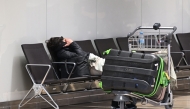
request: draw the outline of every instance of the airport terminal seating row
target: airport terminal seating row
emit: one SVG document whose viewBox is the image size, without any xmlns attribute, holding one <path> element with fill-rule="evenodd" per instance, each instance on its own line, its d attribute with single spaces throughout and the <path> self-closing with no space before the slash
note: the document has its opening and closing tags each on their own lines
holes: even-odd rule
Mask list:
<svg viewBox="0 0 190 109">
<path fill-rule="evenodd" d="M 41 97 L 46 101 L 52 106 L 57 109 L 60 107 L 56 103 L 51 96 L 52 93 L 58 93 L 65 92 L 63 93 L 74 91 L 90 90 L 93 89 L 100 88 L 98 84 L 99 84 L 98 80 L 101 78 L 98 76 L 88 76 L 73 78 L 67 77 L 69 78 L 59 78 L 58 74 L 55 72 L 59 70 L 58 69 L 54 69 L 53 64 L 64 64 L 67 66 L 68 64 L 73 66 L 73 69 L 70 71 L 66 71 L 71 75 L 76 65 L 75 63 L 71 62 L 51 62 L 46 52 L 43 44 L 41 43 L 37 43 L 39 44 L 24 44 L 22 45 L 22 49 L 28 63 L 26 66 L 26 68 L 31 79 L 33 83 L 33 85 L 32 87 L 27 94 L 23 99 L 19 105 L 19 107 L 22 107 L 23 106 L 33 98 L 38 97 L 36 96 Z M 34 95 L 29 100 L 25 100 L 30 93 L 32 93 L 32 91 L 34 91 Z M 50 102 L 45 98 L 41 95 L 46 94 L 52 102 Z"/>
<path fill-rule="evenodd" d="M 188 89 L 189 91 L 190 87 L 190 51 L 189 53 L 190 49 L 190 45 L 188 41 L 190 40 L 190 33 L 177 33 L 176 36 L 176 40 L 178 41 L 178 45 L 180 46 L 176 47 L 177 44 L 173 44 L 173 48 L 170 49 L 174 51 L 172 52 L 182 52 L 183 57 L 181 58 L 179 58 L 179 56 L 174 57 L 173 55 L 172 57 L 174 61 L 178 61 L 178 59 L 180 63 L 176 64 L 175 63 L 176 72 L 178 80 L 178 87 L 175 89 L 179 90 Z M 174 48 L 175 50 L 175 51 L 173 50 Z"/>
<path fill-rule="evenodd" d="M 52 60 L 49 59 L 48 55 L 45 50 L 44 46 L 41 42 L 37 44 L 23 44 L 22 47 L 25 56 L 28 63 L 26 66 L 26 68 L 31 79 L 33 83 L 32 87 L 27 94 L 23 99 L 19 105 L 19 108 L 23 106 L 29 101 L 37 96 L 40 96 L 52 106 L 57 109 L 60 107 L 56 104 L 56 103 L 51 96 L 52 93 L 64 93 L 73 91 L 90 90 L 100 88 L 99 86 L 99 82 L 102 78 L 99 76 L 85 75 L 84 77 L 70 78 L 70 76 L 67 78 L 60 78 L 59 70 L 57 66 L 57 65 L 62 64 L 64 64 L 67 69 L 67 65 L 71 65 L 73 66 L 73 70 L 69 71 L 65 71 L 71 75 L 76 65 L 75 63 L 71 62 L 57 62 L 56 56 L 49 50 L 51 57 Z M 189 78 L 190 74 L 188 63 L 190 63 L 190 58 L 188 58 L 188 46 L 185 44 L 190 44 L 186 41 L 190 38 L 190 33 L 178 33 L 180 34 L 176 34 L 177 38 L 172 37 L 171 49 L 171 53 L 175 67 L 177 72 L 177 76 L 179 77 L 180 83 L 179 81 L 181 87 L 177 87 L 179 88 L 186 89 L 190 89 L 190 82 Z M 99 57 L 104 57 L 103 54 L 104 51 L 111 48 L 114 49 L 126 50 L 127 51 L 129 50 L 128 45 L 128 41 L 127 37 L 118 37 L 115 42 L 113 38 L 101 39 L 94 39 L 95 49 L 91 40 L 88 40 L 76 41 L 82 48 L 83 50 L 101 56 Z M 33 89 L 35 93 L 33 97 L 24 103 L 23 103 L 26 98 L 30 93 Z M 51 99 L 52 103 L 51 103 L 41 95 L 45 94 Z M 185 86 L 181 84 L 185 82 L 186 82 L 186 86 Z M 181 73 L 185 68 L 185 72 Z M 185 36 L 182 38 L 183 34 Z M 178 57 L 180 56 L 181 58 Z"/>
</svg>

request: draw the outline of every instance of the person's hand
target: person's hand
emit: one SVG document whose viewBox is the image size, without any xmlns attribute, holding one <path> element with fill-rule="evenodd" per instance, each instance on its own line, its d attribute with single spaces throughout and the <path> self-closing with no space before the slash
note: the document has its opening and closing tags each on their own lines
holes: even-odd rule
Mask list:
<svg viewBox="0 0 190 109">
<path fill-rule="evenodd" d="M 68 38 L 64 38 L 64 40 L 62 41 L 66 42 L 65 47 L 70 45 L 73 41 L 73 40 Z"/>
</svg>

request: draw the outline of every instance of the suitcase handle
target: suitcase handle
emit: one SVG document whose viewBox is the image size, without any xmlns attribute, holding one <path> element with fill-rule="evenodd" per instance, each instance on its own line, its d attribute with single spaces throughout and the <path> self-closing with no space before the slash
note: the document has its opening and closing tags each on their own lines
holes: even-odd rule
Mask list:
<svg viewBox="0 0 190 109">
<path fill-rule="evenodd" d="M 136 74 L 149 76 L 154 77 L 158 76 L 157 75 L 157 71 L 156 71 L 149 69 L 140 68 L 134 67 L 119 66 L 111 65 L 104 65 L 103 71 L 107 71 L 110 72 L 108 71 L 122 72 Z M 104 76 L 104 73 L 103 74 Z"/>
<path fill-rule="evenodd" d="M 134 62 L 147 63 L 152 63 L 156 60 L 150 59 L 141 59 L 137 58 L 125 57 L 121 57 L 117 58 L 116 56 L 107 56 L 106 59 L 120 61 L 130 61 Z"/>
</svg>

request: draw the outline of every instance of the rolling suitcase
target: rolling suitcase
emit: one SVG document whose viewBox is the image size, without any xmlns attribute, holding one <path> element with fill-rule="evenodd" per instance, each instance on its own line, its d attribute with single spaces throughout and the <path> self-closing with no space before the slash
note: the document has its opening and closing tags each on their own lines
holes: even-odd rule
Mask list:
<svg viewBox="0 0 190 109">
<path fill-rule="evenodd" d="M 105 64 L 103 68 L 103 73 L 101 78 L 102 80 L 102 85 L 104 90 L 113 90 L 128 91 L 133 92 L 142 96 L 148 97 L 152 99 L 157 101 L 161 101 L 163 98 L 166 90 L 166 86 L 168 85 L 167 73 L 165 72 L 164 71 L 164 64 L 163 60 L 159 57 L 155 55 L 151 54 L 135 53 L 127 51 L 123 51 L 112 49 L 111 49 L 105 58 L 106 59 Z"/>
</svg>

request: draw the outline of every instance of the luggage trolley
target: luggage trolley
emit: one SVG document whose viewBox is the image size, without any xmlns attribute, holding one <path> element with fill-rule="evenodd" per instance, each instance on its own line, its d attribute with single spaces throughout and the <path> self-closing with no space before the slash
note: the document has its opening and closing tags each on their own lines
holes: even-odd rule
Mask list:
<svg viewBox="0 0 190 109">
<path fill-rule="evenodd" d="M 128 39 L 129 49 L 131 51 L 146 51 L 150 52 L 161 51 L 161 53 L 166 55 L 168 59 L 167 64 L 168 75 L 170 78 L 171 72 L 170 67 L 170 58 L 171 60 L 170 51 L 170 45 L 173 33 L 177 30 L 177 27 L 160 27 L 160 24 L 156 23 L 153 27 L 146 27 L 140 26 L 138 27 L 132 32 L 127 35 Z M 141 96 L 135 93 L 127 91 L 112 91 L 115 95 L 114 101 L 118 101 L 120 104 L 120 109 L 124 109 L 124 105 L 126 101 L 130 101 L 129 97 L 132 97 L 134 101 L 132 102 L 136 102 L 135 98 L 136 99 L 140 99 L 142 104 L 146 104 L 149 103 L 156 106 L 165 106 L 166 109 L 172 109 L 173 105 L 173 95 L 171 90 L 170 83 L 167 87 L 165 95 L 163 100 L 159 102 L 143 96 Z M 140 41 L 141 37 L 140 37 L 137 35 L 135 35 L 136 32 L 143 30 L 155 30 L 160 34 L 155 35 L 144 35 L 143 40 L 144 38 L 144 45 L 142 45 Z M 162 33 L 161 30 L 172 30 L 172 32 L 168 33 L 161 34 Z"/>
</svg>

